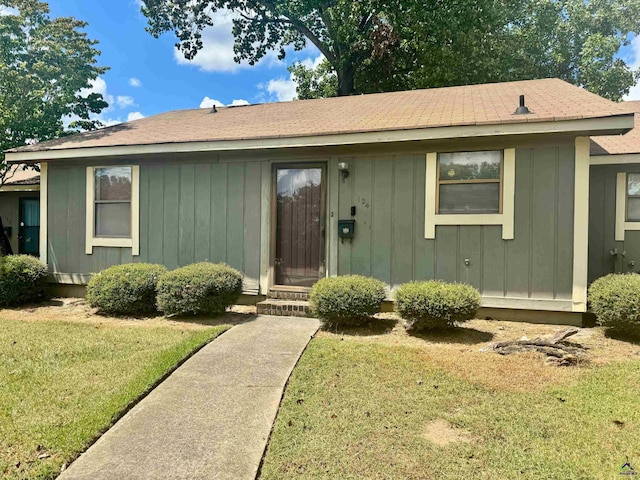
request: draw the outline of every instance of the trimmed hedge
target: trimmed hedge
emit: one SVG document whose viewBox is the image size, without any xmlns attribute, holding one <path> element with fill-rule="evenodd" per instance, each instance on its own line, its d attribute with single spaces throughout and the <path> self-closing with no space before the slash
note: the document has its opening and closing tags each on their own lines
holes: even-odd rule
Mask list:
<svg viewBox="0 0 640 480">
<path fill-rule="evenodd" d="M 588 291 L 588 298 L 592 312 L 595 314 L 599 324 L 617 332 L 629 334 L 636 336 L 640 335 L 640 275 L 633 273 L 628 274 L 611 274 L 598 279 L 591 284 Z"/>
<path fill-rule="evenodd" d="M 436 280 L 421 282 L 413 282 L 402 285 L 395 293 L 395 308 L 398 314 L 406 321 L 407 329 L 419 331 L 447 328 L 474 318 L 480 306 L 481 297 L 479 292 L 471 286 L 466 284 L 451 284 Z"/>
<path fill-rule="evenodd" d="M 384 283 L 376 279 L 357 275 L 348 275 L 321 279 L 312 288 L 310 296 L 310 302 L 313 313 L 325 324 L 354 326 L 362 324 L 370 320 L 375 313 L 379 312 L 386 295 Z"/>
<path fill-rule="evenodd" d="M 242 293 L 243 277 L 240 272 L 225 264 L 215 264 L 207 262 L 203 262 L 186 266 L 167 273 L 162 276 L 158 284 L 157 307 L 167 315 L 186 315 L 209 314 L 213 315 L 222 313 L 230 306 L 236 303 Z"/>
<path fill-rule="evenodd" d="M 10 306 L 42 301 L 48 299 L 48 284 L 47 282 L 48 270 L 47 266 L 33 256 L 25 255 L 12 255 L 0 258 L 0 306 Z"/>
<path fill-rule="evenodd" d="M 88 285 L 86 298 L 91 306 L 96 308 L 103 313 L 121 315 L 128 315 L 151 314 L 156 313 L 156 297 L 158 280 L 166 271 L 165 267 L 161 265 L 144 263 L 131 263 L 111 267 L 93 276 Z"/>
</svg>

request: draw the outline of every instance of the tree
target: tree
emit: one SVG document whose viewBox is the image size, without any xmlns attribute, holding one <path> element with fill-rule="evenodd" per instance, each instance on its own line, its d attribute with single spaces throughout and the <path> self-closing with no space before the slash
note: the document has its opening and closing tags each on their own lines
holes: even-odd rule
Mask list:
<svg viewBox="0 0 640 480">
<path fill-rule="evenodd" d="M 70 18 L 49 19 L 49 9 L 47 4 L 36 0 L 0 0 L 0 5 L 11 8 L 8 14 L 0 15 L 0 188 L 14 173 L 4 160 L 4 150 L 39 141 L 49 140 L 79 130 L 91 130 L 102 126 L 100 122 L 91 118 L 91 114 L 98 114 L 108 106 L 100 94 L 82 92 L 91 86 L 91 82 L 108 69 L 96 65 L 99 51 L 93 47 L 98 43 L 87 38 L 86 33 L 81 31 L 87 23 Z M 65 127 L 65 119 L 76 118 Z"/>
<path fill-rule="evenodd" d="M 202 47 L 201 31 L 213 24 L 213 14 L 222 8 L 236 12 L 234 27 L 236 61 L 246 60 L 253 65 L 270 50 L 277 50 L 281 59 L 285 57 L 287 45 L 300 50 L 309 41 L 324 55 L 327 62 L 314 69 L 297 63 L 290 68 L 299 85 L 298 96 L 302 98 L 538 78 L 558 77 L 614 100 L 619 100 L 639 78 L 619 56 L 621 47 L 628 45 L 634 34 L 640 32 L 640 1 L 631 0 L 362 0 L 147 0 L 143 11 L 149 19 L 149 31 L 156 36 L 173 30 L 178 38 L 178 46 L 187 58 L 193 58 Z"/>
</svg>

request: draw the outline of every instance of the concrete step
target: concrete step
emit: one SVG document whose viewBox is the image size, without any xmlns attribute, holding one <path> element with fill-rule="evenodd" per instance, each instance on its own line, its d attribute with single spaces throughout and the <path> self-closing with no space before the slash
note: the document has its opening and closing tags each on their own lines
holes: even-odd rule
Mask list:
<svg viewBox="0 0 640 480">
<path fill-rule="evenodd" d="M 297 291 L 281 290 L 273 289 L 269 291 L 267 297 L 270 299 L 293 300 L 296 301 L 308 301 L 309 297 L 309 291 Z"/>
<path fill-rule="evenodd" d="M 311 309 L 308 301 L 296 300 L 289 300 L 268 298 L 268 299 L 257 304 L 257 313 L 263 315 L 284 316 L 307 317 L 311 317 Z"/>
</svg>

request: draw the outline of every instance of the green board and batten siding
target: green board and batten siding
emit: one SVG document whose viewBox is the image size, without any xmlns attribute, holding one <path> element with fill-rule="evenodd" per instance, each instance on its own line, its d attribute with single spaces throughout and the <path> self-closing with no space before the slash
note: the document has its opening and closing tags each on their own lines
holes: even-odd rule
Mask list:
<svg viewBox="0 0 640 480">
<path fill-rule="evenodd" d="M 503 297 L 571 300 L 572 284 L 573 237 L 574 147 L 566 143 L 560 145 L 516 148 L 515 240 L 503 241 L 500 226 L 437 226 L 436 240 L 424 239 L 425 153 L 312 157 L 308 160 L 328 162 L 328 218 L 330 222 L 328 269 L 330 274 L 355 273 L 374 276 L 395 287 L 406 281 L 434 278 L 472 283 L 489 297 Z M 53 273 L 87 275 L 117 263 L 134 261 L 162 263 L 171 268 L 197 261 L 224 261 L 246 273 L 245 290 L 257 293 L 260 277 L 261 253 L 267 251 L 268 239 L 261 238 L 261 208 L 262 182 L 269 169 L 257 155 L 244 160 L 214 161 L 171 160 L 166 163 L 140 163 L 140 256 L 132 258 L 130 249 L 95 247 L 93 256 L 84 254 L 85 210 L 85 165 L 50 162 L 49 175 L 49 263 Z M 341 243 L 334 237 L 338 218 L 351 218 L 350 207 L 356 205 L 356 238 Z M 337 165 L 340 160 L 349 162 L 351 175 L 345 181 L 339 180 Z M 299 156 L 276 160 L 303 160 Z"/>
<path fill-rule="evenodd" d="M 395 287 L 406 281 L 439 278 L 448 281 L 467 282 L 479 288 L 485 296 L 546 299 L 571 300 L 573 259 L 574 150 L 571 146 L 523 148 L 516 150 L 515 239 L 502 241 L 502 226 L 436 226 L 436 240 L 424 239 L 425 169 L 425 155 L 345 158 L 339 160 L 349 162 L 351 174 L 346 183 L 340 183 L 339 198 L 339 217 L 350 218 L 350 206 L 356 205 L 356 234 L 352 243 L 339 244 L 338 274 L 352 274 L 372 275 Z"/>
<path fill-rule="evenodd" d="M 640 272 L 640 231 L 625 231 L 625 241 L 615 241 L 616 203 L 617 172 L 640 173 L 640 164 L 618 164 L 616 165 L 595 165 L 590 168 L 589 266 L 589 283 L 602 276 L 612 273 Z M 616 248 L 620 254 L 625 252 L 625 256 L 620 255 L 616 256 L 610 254 Z M 632 261 L 635 266 L 629 266 Z"/>
</svg>

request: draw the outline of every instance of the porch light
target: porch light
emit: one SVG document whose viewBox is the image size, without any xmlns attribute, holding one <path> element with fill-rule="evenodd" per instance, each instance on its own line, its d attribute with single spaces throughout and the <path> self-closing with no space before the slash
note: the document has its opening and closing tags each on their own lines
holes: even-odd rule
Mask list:
<svg viewBox="0 0 640 480">
<path fill-rule="evenodd" d="M 349 164 L 346 162 L 339 162 L 338 165 L 338 170 L 340 173 L 342 177 L 342 181 L 344 182 L 349 176 Z"/>
</svg>

